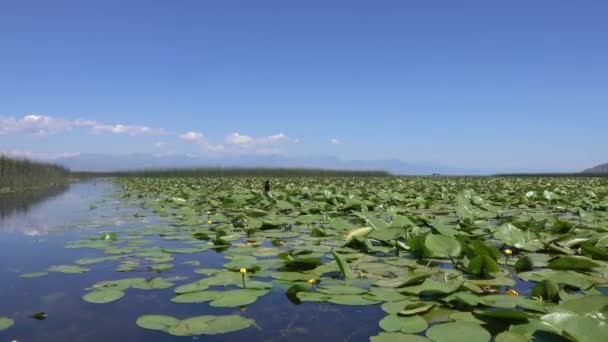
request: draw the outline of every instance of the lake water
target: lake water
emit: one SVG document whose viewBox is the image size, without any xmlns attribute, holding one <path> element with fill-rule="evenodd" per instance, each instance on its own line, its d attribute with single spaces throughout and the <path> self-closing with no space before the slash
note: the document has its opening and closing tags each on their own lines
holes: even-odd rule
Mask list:
<svg viewBox="0 0 608 342">
<path fill-rule="evenodd" d="M 138 218 L 133 215 L 142 209 L 123 206 L 113 197 L 118 189 L 108 181 L 96 180 L 76 183 L 63 188 L 57 188 L 36 193 L 0 194 L 0 315 L 14 319 L 15 325 L 0 333 L 0 341 L 165 341 L 182 340 L 228 341 L 237 340 L 269 341 L 366 341 L 381 331 L 377 322 L 386 315 L 378 305 L 349 307 L 325 303 L 305 303 L 298 305 L 291 303 L 281 289 L 275 287 L 272 292 L 250 305 L 243 311 L 238 308 L 212 308 L 207 304 L 176 304 L 169 301 L 174 295 L 173 288 L 158 290 L 144 290 L 128 289 L 125 296 L 119 300 L 105 304 L 94 304 L 83 301 L 82 296 L 87 293 L 85 289 L 100 281 L 134 277 L 149 277 L 146 271 L 116 272 L 118 261 L 108 261 L 83 266 L 91 270 L 82 274 L 68 274 L 52 272 L 41 278 L 23 279 L 17 276 L 24 273 L 44 271 L 51 265 L 73 265 L 75 260 L 82 258 L 93 258 L 107 256 L 101 249 L 65 249 L 66 243 L 111 231 L 137 230 L 147 225 L 160 223 L 154 217 Z M 210 314 L 216 315 L 237 314 L 256 320 L 256 327 L 224 335 L 191 337 L 175 337 L 162 332 L 141 329 L 134 323 L 141 314 L 163 314 L 182 318 Z M 193 273 L 193 266 L 183 265 L 184 261 L 199 260 L 201 265 L 196 268 L 220 268 L 225 259 L 221 253 L 212 250 L 195 254 L 175 254 L 172 262 L 176 267 L 163 273 L 162 277 L 189 276 L 188 280 L 176 282 L 177 286 L 202 278 Z M 145 237 L 154 241 L 154 246 L 170 247 L 176 245 L 176 241 L 164 241 L 157 237 Z M 41 321 L 29 317 L 36 312 L 46 312 L 49 318 Z"/>
</svg>

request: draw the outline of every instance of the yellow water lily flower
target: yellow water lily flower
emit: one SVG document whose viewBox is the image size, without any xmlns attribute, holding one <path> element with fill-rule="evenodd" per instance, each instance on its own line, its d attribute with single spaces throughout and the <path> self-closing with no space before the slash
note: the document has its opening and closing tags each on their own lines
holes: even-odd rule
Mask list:
<svg viewBox="0 0 608 342">
<path fill-rule="evenodd" d="M 240 273 L 243 274 L 247 273 L 247 269 L 245 268 L 240 268 Z"/>
<path fill-rule="evenodd" d="M 519 294 L 516 290 L 512 289 L 508 289 L 506 292 L 506 295 L 509 296 L 519 296 Z"/>
<path fill-rule="evenodd" d="M 513 251 L 510 249 L 506 249 L 505 248 L 504 253 L 509 256 L 513 254 Z"/>
<path fill-rule="evenodd" d="M 211 215 L 211 212 L 209 211 L 207 211 L 207 215 Z"/>
<path fill-rule="evenodd" d="M 210 220 L 209 221 L 208 219 L 207 224 L 211 224 L 214 222 Z"/>
<path fill-rule="evenodd" d="M 240 308 L 240 312 L 246 312 L 247 308 L 247 306 L 241 306 Z"/>
<path fill-rule="evenodd" d="M 309 278 L 311 279 L 308 279 L 308 283 L 311 285 L 313 285 L 317 283 L 317 279 L 313 278 Z"/>
</svg>

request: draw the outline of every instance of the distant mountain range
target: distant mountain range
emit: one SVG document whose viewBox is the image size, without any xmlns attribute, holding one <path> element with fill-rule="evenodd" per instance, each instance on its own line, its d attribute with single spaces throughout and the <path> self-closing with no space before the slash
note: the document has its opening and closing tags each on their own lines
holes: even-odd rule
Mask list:
<svg viewBox="0 0 608 342">
<path fill-rule="evenodd" d="M 606 164 L 603 164 L 584 170 L 583 173 L 592 174 L 608 174 L 608 163 L 604 163 Z"/>
<path fill-rule="evenodd" d="M 68 156 L 55 159 L 56 163 L 63 165 L 75 171 L 113 171 L 158 168 L 226 167 L 257 167 L 280 168 L 317 168 L 342 170 L 346 169 L 355 170 L 382 170 L 398 175 L 430 175 L 435 173 L 447 175 L 477 175 L 490 174 L 490 171 L 458 168 L 430 163 L 410 163 L 394 159 L 376 160 L 344 160 L 334 157 L 315 156 L 305 157 L 291 157 L 275 155 L 267 156 L 236 156 L 206 157 L 182 155 L 156 155 L 139 153 L 137 154 L 114 155 L 98 154 L 82 154 L 75 156 Z"/>
</svg>

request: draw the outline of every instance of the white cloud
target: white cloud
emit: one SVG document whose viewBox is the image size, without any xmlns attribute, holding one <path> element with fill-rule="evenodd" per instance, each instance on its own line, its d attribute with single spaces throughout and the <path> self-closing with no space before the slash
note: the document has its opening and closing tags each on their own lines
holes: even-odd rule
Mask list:
<svg viewBox="0 0 608 342">
<path fill-rule="evenodd" d="M 196 141 L 198 142 L 203 141 L 205 140 L 205 136 L 201 133 L 200 132 L 190 131 L 179 136 L 180 139 L 190 141 Z"/>
<path fill-rule="evenodd" d="M 227 144 L 240 145 L 249 145 L 253 143 L 254 139 L 251 137 L 246 135 L 242 135 L 238 133 L 233 133 L 224 139 Z"/>
<path fill-rule="evenodd" d="M 287 142 L 291 140 L 295 142 L 295 140 L 290 139 L 286 134 L 280 133 L 268 136 L 258 137 L 252 137 L 247 135 L 243 135 L 235 132 L 225 138 L 225 143 L 228 144 L 246 147 L 257 145 L 269 145 L 278 144 L 283 142 Z"/>
<path fill-rule="evenodd" d="M 94 134 L 110 133 L 119 134 L 126 134 L 131 136 L 144 135 L 161 135 L 167 133 L 162 129 L 155 129 L 144 126 L 116 124 L 105 124 L 99 123 L 94 120 L 80 119 L 73 120 L 57 117 L 31 114 L 18 118 L 11 116 L 0 116 L 0 135 L 17 134 L 23 134 L 33 136 L 47 136 L 61 133 L 82 127 L 90 128 L 90 132 Z"/>
<path fill-rule="evenodd" d="M 167 145 L 166 143 L 162 141 L 158 141 L 153 144 L 154 147 L 159 148 L 165 147 Z"/>
<path fill-rule="evenodd" d="M 119 124 L 113 125 L 93 124 L 91 127 L 93 133 L 98 134 L 107 133 L 122 134 L 126 134 L 131 136 L 146 135 L 161 135 L 167 133 L 162 129 L 153 129 L 146 126 L 139 126 L 125 125 Z"/>
<path fill-rule="evenodd" d="M 342 143 L 341 142 L 341 141 L 336 138 L 332 138 L 331 140 L 330 138 L 330 143 L 333 144 L 337 145 Z"/>
<path fill-rule="evenodd" d="M 23 134 L 41 136 L 51 135 L 71 130 L 74 125 L 72 121 L 60 118 L 56 118 L 40 115 L 26 115 L 21 118 L 9 117 L 0 116 L 0 135 L 15 134 Z"/>
<path fill-rule="evenodd" d="M 204 151 L 211 153 L 216 153 L 223 152 L 225 148 L 222 144 L 215 145 L 209 144 L 204 134 L 200 132 L 193 131 L 189 131 L 179 136 L 180 139 L 197 143 L 201 148 Z"/>
</svg>

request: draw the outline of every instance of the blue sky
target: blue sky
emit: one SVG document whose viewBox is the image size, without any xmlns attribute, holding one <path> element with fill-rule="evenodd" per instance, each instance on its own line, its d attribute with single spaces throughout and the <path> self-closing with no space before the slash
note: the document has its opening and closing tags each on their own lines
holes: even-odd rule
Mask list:
<svg viewBox="0 0 608 342">
<path fill-rule="evenodd" d="M 133 153 L 210 155 L 275 154 L 290 156 L 326 155 L 349 159 L 378 159 L 393 158 L 408 162 L 429 162 L 457 167 L 505 171 L 576 171 L 608 160 L 608 44 L 608 3 L 604 1 L 315 1 L 153 1 L 33 1 L 0 2 L 0 151 L 50 157 L 76 153 Z"/>
</svg>

